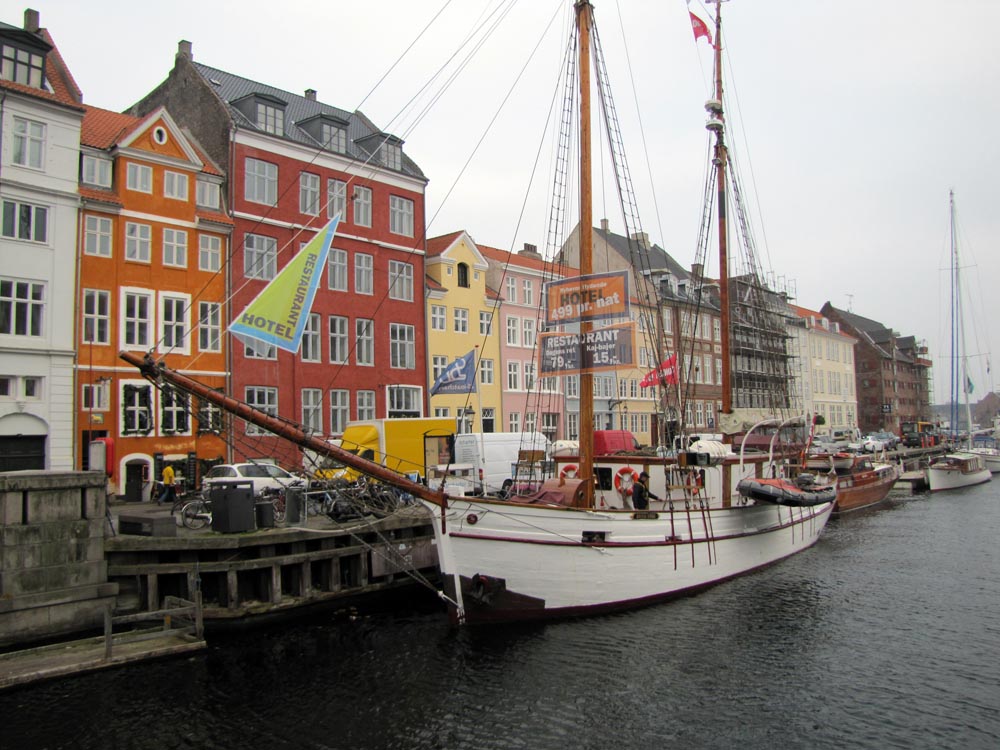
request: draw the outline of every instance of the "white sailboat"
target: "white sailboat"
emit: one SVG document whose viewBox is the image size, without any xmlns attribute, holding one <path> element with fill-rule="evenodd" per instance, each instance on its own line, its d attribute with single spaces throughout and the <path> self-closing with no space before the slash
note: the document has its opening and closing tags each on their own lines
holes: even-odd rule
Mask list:
<svg viewBox="0 0 1000 750">
<path fill-rule="evenodd" d="M 931 462 L 926 471 L 927 483 L 931 492 L 954 489 L 980 484 L 992 480 L 991 471 L 986 464 L 986 457 L 972 446 L 972 421 L 969 397 L 969 379 L 964 335 L 961 280 L 955 213 L 954 192 L 950 194 L 952 320 L 951 331 L 953 351 L 951 378 L 952 429 L 957 428 L 958 389 L 962 390 L 968 437 L 966 449 L 950 453 Z"/>
<path fill-rule="evenodd" d="M 289 422 L 264 414 L 154 363 L 123 351 L 122 357 L 140 368 L 149 380 L 163 379 L 242 418 L 414 494 L 431 511 L 442 581 L 441 595 L 456 623 L 480 623 L 544 619 L 622 610 L 688 594 L 776 562 L 809 548 L 823 531 L 835 504 L 831 501 L 803 508 L 741 499 L 733 489 L 744 476 L 764 474 L 764 459 L 743 462 L 720 444 L 705 444 L 671 461 L 676 485 L 666 489 L 665 498 L 645 510 L 634 510 L 625 502 L 609 508 L 595 502 L 593 434 L 583 428 L 575 476 L 547 480 L 538 494 L 506 500 L 449 495 L 405 478 L 311 436 Z M 587 0 L 575 2 L 579 52 L 581 139 L 581 282 L 590 272 L 590 79 L 593 8 Z M 711 113 L 716 140 L 715 158 L 720 169 L 720 194 L 724 191 L 726 151 L 721 122 L 721 72 Z M 592 390 L 586 371 L 581 376 L 581 426 L 593 424 Z M 725 205 L 719 205 L 720 253 L 724 255 Z M 716 18 L 716 65 L 721 65 L 721 20 Z M 723 361 L 729 363 L 728 344 L 723 340 Z M 726 262 L 723 256 L 720 271 L 724 290 Z M 722 412 L 731 411 L 727 393 Z M 722 329 L 728 335 L 725 309 Z"/>
</svg>

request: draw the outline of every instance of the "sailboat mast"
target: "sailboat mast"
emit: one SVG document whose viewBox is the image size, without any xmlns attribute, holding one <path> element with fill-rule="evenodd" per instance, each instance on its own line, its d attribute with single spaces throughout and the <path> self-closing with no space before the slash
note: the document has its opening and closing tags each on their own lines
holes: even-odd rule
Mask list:
<svg viewBox="0 0 1000 750">
<path fill-rule="evenodd" d="M 957 393 L 960 386 L 964 395 L 964 404 L 968 437 L 967 442 L 967 447 L 972 448 L 972 418 L 971 413 L 968 365 L 964 327 L 959 256 L 959 247 L 956 228 L 954 193 L 953 189 L 950 194 L 952 260 L 953 326 L 953 350 L 956 345 L 960 366 L 956 363 L 955 372 L 959 374 L 961 386 L 952 385 L 956 399 L 953 409 L 957 417 Z M 957 419 L 954 419 L 952 427 L 953 435 L 957 430 Z"/>
<path fill-rule="evenodd" d="M 721 323 L 722 387 L 722 414 L 732 413 L 732 399 L 730 345 L 730 312 L 728 274 L 727 221 L 727 150 L 724 140 L 724 123 L 723 108 L 721 6 L 721 0 L 716 0 L 715 35 L 714 45 L 715 67 L 715 90 L 710 122 L 717 121 L 719 126 L 713 128 L 716 138 L 713 161 L 716 169 L 717 185 L 717 202 Z"/>
<path fill-rule="evenodd" d="M 583 298 L 583 279 L 592 274 L 592 250 L 593 240 L 592 225 L 591 127 L 590 84 L 590 32 L 593 8 L 589 0 L 579 0 L 575 5 L 578 38 L 580 46 L 579 64 L 580 68 L 580 218 L 579 226 L 580 244 L 579 268 L 581 281 L 580 293 Z M 579 439 L 580 477 L 588 481 L 584 482 L 585 507 L 593 507 L 593 482 L 589 481 L 593 475 L 593 439 L 594 423 L 593 400 L 593 374 L 582 370 L 580 376 L 580 414 Z M 592 328 L 592 324 L 584 319 L 580 325 L 582 340 Z"/>
</svg>

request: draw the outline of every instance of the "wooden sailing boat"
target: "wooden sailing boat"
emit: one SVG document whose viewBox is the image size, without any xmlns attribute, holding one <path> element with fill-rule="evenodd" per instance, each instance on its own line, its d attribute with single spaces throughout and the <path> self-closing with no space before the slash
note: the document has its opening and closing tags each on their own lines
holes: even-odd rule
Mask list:
<svg viewBox="0 0 1000 750">
<path fill-rule="evenodd" d="M 649 509 L 637 511 L 623 505 L 599 508 L 594 497 L 595 466 L 590 429 L 582 429 L 577 477 L 548 480 L 537 494 L 505 500 L 446 495 L 313 437 L 292 423 L 264 414 L 154 363 L 123 351 L 122 356 L 155 382 L 165 381 L 214 403 L 239 417 L 413 494 L 431 510 L 443 587 L 440 595 L 457 623 L 480 623 L 565 617 L 632 608 L 687 594 L 766 566 L 810 547 L 818 539 L 833 509 L 832 500 L 806 508 L 734 500 L 733 487 L 741 476 L 762 472 L 763 461 L 741 462 L 723 446 L 708 446 L 673 459 L 671 470 L 678 483 Z M 580 54 L 581 122 L 581 282 L 591 272 L 588 230 L 592 223 L 590 208 L 590 49 L 593 8 L 587 0 L 575 3 Z M 590 379 L 586 372 L 581 376 L 581 426 L 593 424 Z M 725 203 L 719 205 L 721 252 L 725 252 Z M 720 130 L 717 134 L 716 157 L 725 162 L 725 148 Z M 721 21 L 717 18 L 716 58 L 719 62 Z"/>
<path fill-rule="evenodd" d="M 955 213 L 954 193 L 950 192 L 950 211 L 952 320 L 951 325 L 952 348 L 951 379 L 951 415 L 952 431 L 956 430 L 958 425 L 959 389 L 962 391 L 968 437 L 967 450 L 956 451 L 932 461 L 926 471 L 927 483 L 931 492 L 965 487 L 990 481 L 992 477 L 984 456 L 971 448 L 972 422 L 968 382 L 967 359 L 964 336 L 961 280 Z"/>
</svg>

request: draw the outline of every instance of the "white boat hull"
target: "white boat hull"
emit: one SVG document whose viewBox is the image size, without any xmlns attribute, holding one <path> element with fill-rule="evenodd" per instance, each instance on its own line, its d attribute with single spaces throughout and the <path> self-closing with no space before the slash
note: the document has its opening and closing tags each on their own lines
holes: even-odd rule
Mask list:
<svg viewBox="0 0 1000 750">
<path fill-rule="evenodd" d="M 630 608 L 690 593 L 781 560 L 814 544 L 828 521 L 834 503 L 806 508 L 791 508 L 765 504 L 706 509 L 698 508 L 639 512 L 619 510 L 585 510 L 555 506 L 482 501 L 452 498 L 443 517 L 440 508 L 427 503 L 433 514 L 441 573 L 445 582 L 445 593 L 452 598 L 455 618 L 468 623 L 561 617 Z"/>
<path fill-rule="evenodd" d="M 993 448 L 972 448 L 969 452 L 982 456 L 987 469 L 993 474 L 1000 473 L 1000 450 Z"/>
<path fill-rule="evenodd" d="M 971 486 L 991 481 L 992 476 L 982 457 L 978 454 L 961 452 L 947 455 L 930 466 L 926 469 L 927 483 L 931 492 L 948 490 Z"/>
</svg>

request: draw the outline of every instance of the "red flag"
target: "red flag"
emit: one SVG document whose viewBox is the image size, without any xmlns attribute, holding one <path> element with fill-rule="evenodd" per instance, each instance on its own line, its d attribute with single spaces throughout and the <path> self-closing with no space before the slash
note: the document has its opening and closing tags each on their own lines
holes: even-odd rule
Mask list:
<svg viewBox="0 0 1000 750">
<path fill-rule="evenodd" d="M 676 368 L 676 353 L 662 362 L 660 367 L 646 374 L 639 384 L 640 387 L 650 387 L 658 383 L 669 384 L 675 384 L 678 382 Z"/>
<path fill-rule="evenodd" d="M 706 23 L 692 12 L 689 11 L 690 18 L 696 43 L 700 37 L 706 37 L 711 45 L 713 41 L 711 31 Z"/>
</svg>

